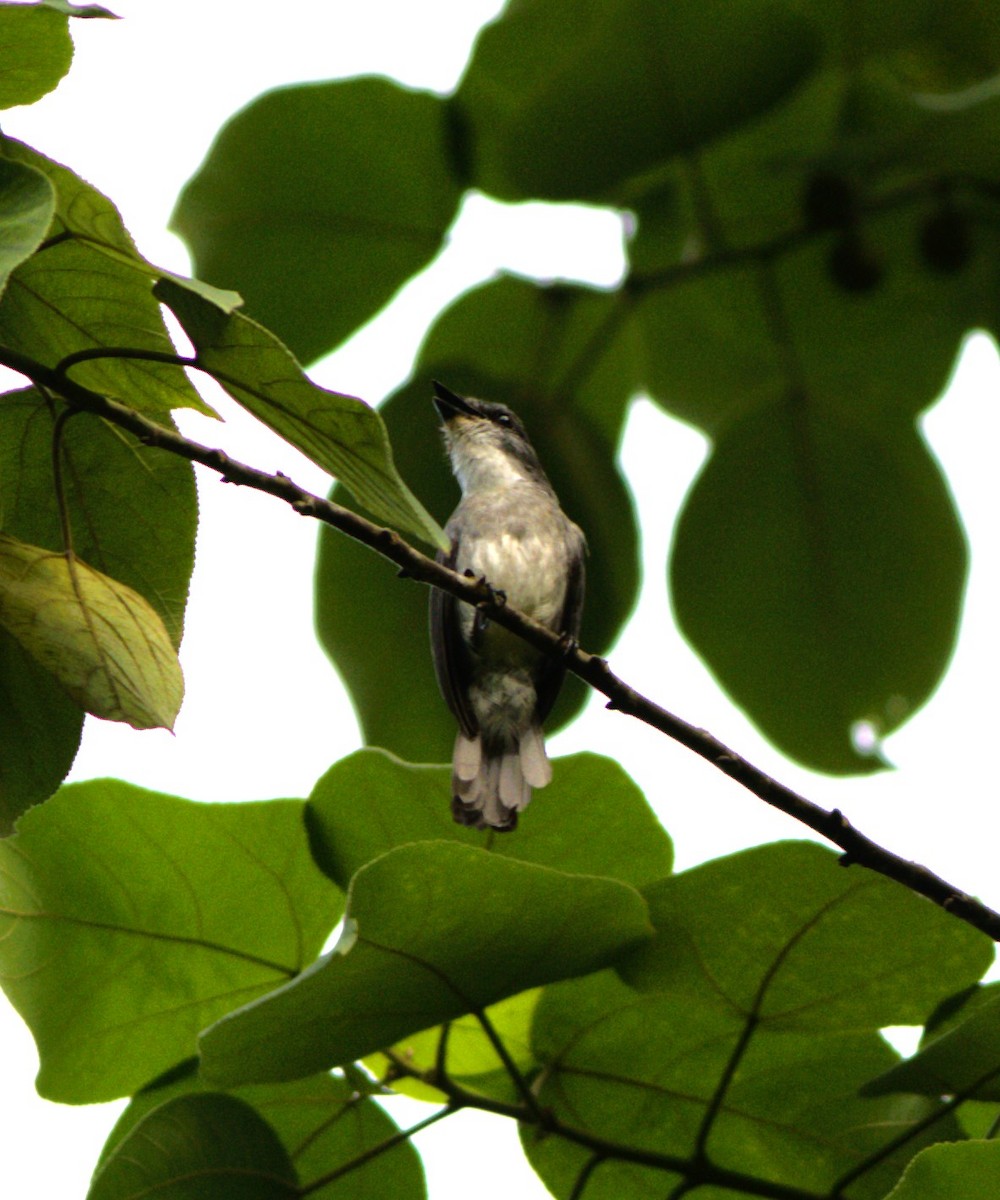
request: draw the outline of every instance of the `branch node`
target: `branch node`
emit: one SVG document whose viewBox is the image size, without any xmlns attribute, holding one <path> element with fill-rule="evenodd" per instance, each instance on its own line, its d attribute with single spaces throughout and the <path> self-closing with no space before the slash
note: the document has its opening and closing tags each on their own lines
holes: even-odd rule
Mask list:
<svg viewBox="0 0 1000 1200">
<path fill-rule="evenodd" d="M 290 502 L 291 509 L 300 515 L 307 517 L 315 517 L 317 513 L 316 505 L 314 499 L 310 497 L 301 497 Z"/>
</svg>

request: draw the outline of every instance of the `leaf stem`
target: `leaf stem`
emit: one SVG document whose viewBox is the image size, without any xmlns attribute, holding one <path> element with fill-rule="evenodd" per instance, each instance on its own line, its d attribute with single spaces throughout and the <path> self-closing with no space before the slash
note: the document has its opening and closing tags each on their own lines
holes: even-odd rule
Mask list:
<svg viewBox="0 0 1000 1200">
<path fill-rule="evenodd" d="M 405 1130 L 401 1130 L 376 1146 L 371 1148 L 353 1159 L 299 1187 L 296 1194 L 300 1197 L 307 1196 L 327 1186 L 333 1182 L 364 1166 L 384 1154 L 392 1150 L 418 1133 L 455 1112 L 456 1108 L 449 1104 Z"/>
<path fill-rule="evenodd" d="M 483 1010 L 476 1010 L 475 1015 L 490 1042 L 515 1086 L 533 1120 L 544 1128 L 548 1119 L 548 1114 L 544 1113 L 539 1104 L 536 1096 L 491 1022 Z"/>
</svg>

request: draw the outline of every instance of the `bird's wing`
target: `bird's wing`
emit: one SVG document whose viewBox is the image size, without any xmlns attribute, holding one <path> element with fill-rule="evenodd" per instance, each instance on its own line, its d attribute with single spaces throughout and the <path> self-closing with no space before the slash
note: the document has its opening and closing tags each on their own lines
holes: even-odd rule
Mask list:
<svg viewBox="0 0 1000 1200">
<path fill-rule="evenodd" d="M 468 691 L 471 675 L 471 666 L 469 652 L 460 632 L 457 608 L 460 602 L 449 594 L 437 588 L 432 588 L 429 601 L 431 647 L 435 671 L 439 687 L 448 706 L 456 718 L 463 733 L 473 739 L 478 733 L 478 726 L 468 702 Z M 453 569 L 458 558 L 458 539 L 453 537 L 450 551 L 437 553 L 437 561 Z"/>
<path fill-rule="evenodd" d="M 578 637 L 581 625 L 585 590 L 585 563 L 586 543 L 582 533 L 573 525 L 574 536 L 578 541 L 572 561 L 567 583 L 566 595 L 558 631 L 574 640 Z M 537 706 L 536 711 L 539 723 L 544 722 L 554 705 L 565 675 L 565 668 L 559 659 L 545 657 L 540 664 L 536 679 Z"/>
</svg>

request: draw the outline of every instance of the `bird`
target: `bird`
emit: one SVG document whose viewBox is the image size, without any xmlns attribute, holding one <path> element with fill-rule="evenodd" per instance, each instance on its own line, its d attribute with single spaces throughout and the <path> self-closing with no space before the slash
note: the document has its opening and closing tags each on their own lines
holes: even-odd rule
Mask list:
<svg viewBox="0 0 1000 1200">
<path fill-rule="evenodd" d="M 433 400 L 441 420 L 446 450 L 463 496 L 444 529 L 451 548 L 438 553 L 438 561 L 463 574 L 485 579 L 512 606 L 575 643 L 583 611 L 586 541 L 582 530 L 565 515 L 519 417 L 507 405 L 459 395 L 433 380 Z M 548 785 L 552 772 L 541 727 L 552 708 L 565 676 L 564 662 L 540 652 L 482 614 L 480 610 L 434 587 L 430 599 L 430 634 L 435 673 L 443 697 L 458 723 L 452 766 L 452 815 L 459 824 L 504 832 L 513 830 L 534 789 Z"/>
</svg>

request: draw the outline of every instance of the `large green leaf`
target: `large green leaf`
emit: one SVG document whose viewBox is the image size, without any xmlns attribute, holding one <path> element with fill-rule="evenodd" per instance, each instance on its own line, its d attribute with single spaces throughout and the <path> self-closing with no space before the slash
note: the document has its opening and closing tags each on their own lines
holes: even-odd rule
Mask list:
<svg viewBox="0 0 1000 1200">
<path fill-rule="evenodd" d="M 296 1173 L 288 1155 L 274 1131 L 249 1104 L 225 1094 L 205 1093 L 179 1097 L 152 1111 L 102 1164 L 87 1195 L 89 1200 L 138 1200 L 151 1194 L 177 1200 L 286 1200 L 297 1193 Z"/>
<path fill-rule="evenodd" d="M 161 280 L 153 291 L 171 308 L 195 346 L 198 364 L 211 374 L 241 405 L 345 484 L 359 503 L 380 520 L 411 533 L 436 546 L 444 545 L 443 533 L 403 481 L 394 464 L 391 447 L 380 415 L 359 399 L 313 385 L 277 337 L 239 312 L 225 309 L 191 289 L 170 280 Z"/>
<path fill-rule="evenodd" d="M 32 167 L 0 157 L 0 293 L 5 286 L 9 274 L 36 250 L 48 231 L 55 208 L 54 190 L 45 175 Z"/>
<path fill-rule="evenodd" d="M 600 1200 L 668 1193 L 682 1175 L 712 1184 L 711 1165 L 765 1181 L 755 1194 L 768 1194 L 767 1181 L 825 1195 L 841 1175 L 869 1163 L 849 1189 L 852 1196 L 882 1198 L 909 1157 L 930 1140 L 959 1134 L 938 1096 L 861 1098 L 858 1089 L 899 1060 L 876 1032 L 882 1025 L 915 1022 L 954 987 L 975 979 L 991 958 L 990 942 L 898 886 L 875 876 L 845 871 L 831 852 L 808 843 L 784 843 L 742 852 L 644 888 L 658 936 L 626 957 L 617 971 L 548 987 L 534 1011 L 533 1050 L 540 1067 L 539 1103 L 577 1131 L 677 1158 L 677 1171 L 648 1172 L 610 1162 L 597 1169 L 586 1191 Z M 569 1196 L 589 1159 L 587 1150 L 554 1136 L 536 1140 L 525 1132 L 526 1152 L 554 1195 Z M 884 1157 L 879 1152 L 907 1128 L 914 1139 Z M 706 1196 L 728 1196 L 719 1182 Z M 937 1118 L 921 1132 L 920 1121 Z"/>
<path fill-rule="evenodd" d="M 678 972 L 740 1015 L 753 1012 L 755 1020 L 787 1031 L 878 1029 L 889 1025 L 920 1023 L 935 1005 L 959 988 L 975 982 L 993 959 L 991 941 L 897 884 L 872 872 L 841 868 L 837 855 L 810 842 L 781 842 L 727 856 L 644 888 L 658 936 L 648 947 L 638 950 L 622 971 L 637 988 L 676 992 Z"/>
<path fill-rule="evenodd" d="M 711 1184 L 710 1164 L 760 1181 L 755 1195 L 777 1194 L 782 1184 L 825 1195 L 835 1180 L 902 1132 L 941 1109 L 939 1103 L 913 1098 L 859 1099 L 858 1087 L 897 1058 L 877 1033 L 782 1033 L 750 1023 L 750 1014 L 730 1008 L 713 994 L 710 980 L 684 994 L 698 967 L 687 961 L 688 974 L 674 993 L 637 993 L 609 972 L 547 988 L 536 1011 L 532 1042 L 542 1068 L 537 1086 L 540 1105 L 578 1132 L 675 1159 L 679 1170 L 640 1170 L 631 1164 L 609 1161 L 596 1170 L 586 1192 L 599 1200 L 667 1195 L 683 1175 Z M 521 1134 L 526 1153 L 551 1192 L 562 1199 L 570 1195 L 592 1152 L 557 1136 L 536 1138 L 528 1127 Z M 923 1133 L 852 1186 L 850 1195 L 878 1200 L 895 1180 L 903 1162 L 935 1136 L 957 1136 L 954 1123 L 942 1117 L 933 1134 Z M 731 1191 L 706 1186 L 703 1193 L 715 1200 L 746 1193 L 733 1183 Z"/>
<path fill-rule="evenodd" d="M 14 638 L 0 630 L 0 834 L 5 836 L 11 832 L 18 816 L 28 808 L 51 795 L 69 772 L 78 751 L 84 718 L 83 710 L 71 700 L 52 674 L 31 658 Z"/>
<path fill-rule="evenodd" d="M 47 243 L 15 272 L 0 308 L 0 341 L 50 366 L 75 352 L 122 347 L 169 354 L 175 351 L 150 288 L 153 280 L 164 275 L 140 256 L 113 203 L 69 169 L 9 137 L 0 140 L 1 157 L 43 173 L 55 190 L 56 208 Z M 179 366 L 110 356 L 76 364 L 71 373 L 74 381 L 115 397 L 134 409 L 162 417 L 175 407 L 192 407 L 211 414 Z"/>
<path fill-rule="evenodd" d="M 907 420 L 877 427 L 812 407 L 806 395 L 793 393 L 735 425 L 717 446 L 686 500 L 675 536 L 670 573 L 676 616 L 682 631 L 705 656 L 720 683 L 787 755 L 831 772 L 872 771 L 883 765 L 879 756 L 861 753 L 851 736 L 861 722 L 879 738 L 895 730 L 928 699 L 950 657 L 962 600 L 966 565 L 965 543 L 946 486 L 926 446 Z"/>
<path fill-rule="evenodd" d="M 964 546 L 950 497 L 911 422 L 941 394 L 966 331 L 995 321 L 996 230 L 979 189 L 966 181 L 993 178 L 999 103 L 985 94 L 958 106 L 926 104 L 884 71 L 844 71 L 837 60 L 761 119 L 705 148 L 693 184 L 674 198 L 666 220 L 656 191 L 635 200 L 639 229 L 631 248 L 635 302 L 627 319 L 643 358 L 645 382 L 655 400 L 714 437 L 714 454 L 688 501 L 674 548 L 671 577 L 680 624 L 728 692 L 783 751 L 815 767 L 836 772 L 872 770 L 880 760 L 857 753 L 849 737 L 852 724 L 864 721 L 878 738 L 893 731 L 923 704 L 941 677 L 953 648 L 965 573 Z M 929 5 L 913 5 L 891 40 L 871 33 L 885 14 L 869 5 L 850 37 L 894 53 L 929 33 Z M 843 35 L 843 12 L 835 5 L 833 22 Z"/>
<path fill-rule="evenodd" d="M 360 870 L 351 883 L 344 935 L 336 948 L 296 981 L 216 1023 L 201 1038 L 202 1068 L 208 1078 L 226 1084 L 302 1077 L 324 1067 L 351 1062 L 416 1031 L 483 1008 L 503 998 L 545 983 L 600 968 L 649 935 L 644 903 L 634 889 L 612 880 L 565 874 L 445 841 L 400 846 Z"/>
<path fill-rule="evenodd" d="M 1000 1190 L 1000 1143 L 994 1140 L 934 1145 L 922 1151 L 908 1167 L 899 1183 L 885 1200 L 940 1200 L 944 1197 L 960 1197 L 964 1200 L 994 1200 Z"/>
<path fill-rule="evenodd" d="M 172 728 L 183 697 L 183 681 L 179 662 L 161 618 L 142 596 L 123 584 L 95 570 L 75 556 L 30 545 L 0 533 L 0 624 L 37 662 L 52 673 L 83 710 L 106 719 L 125 722 L 138 729 Z"/>
<path fill-rule="evenodd" d="M 84 560 L 142 594 L 159 613 L 175 646 L 180 644 L 189 579 L 193 566 L 197 503 L 191 464 L 140 443 L 131 435 L 89 414 L 78 414 L 64 424 L 61 433 L 62 485 L 74 549 Z M 58 412 L 31 389 L 4 395 L 0 403 L 0 511 L 5 532 L 52 550 L 63 550 L 62 530 L 52 472 L 52 444 Z"/>
<path fill-rule="evenodd" d="M 181 459 L 141 445 L 133 437 L 92 416 L 80 414 L 62 428 L 63 491 L 75 549 L 84 561 L 144 596 L 162 619 L 174 646 L 180 643 L 189 580 L 193 564 L 196 503 L 192 466 Z M 19 812 L 50 795 L 70 768 L 78 745 L 82 714 L 47 672 L 14 648 L 4 635 L 6 647 L 0 662 L 0 688 L 9 699 L 0 706 L 0 826 L 7 833 Z M 34 545 L 60 552 L 64 544 L 52 472 L 52 441 L 57 413 L 37 392 L 7 393 L 0 401 L 0 525 L 6 533 Z"/>
<path fill-rule="evenodd" d="M 733 7 L 722 0 L 676 0 L 667 6 L 652 0 L 531 0 L 513 7 L 482 34 L 456 100 L 477 185 L 505 198 L 598 198 L 615 193 L 627 180 L 754 118 L 791 92 L 815 66 L 821 43 L 809 21 L 768 0 Z"/>
<path fill-rule="evenodd" d="M 586 753 L 555 760 L 553 785 L 536 801 L 530 816 L 513 834 L 500 837 L 455 824 L 449 807 L 450 768 L 406 764 L 382 750 L 362 750 L 334 765 L 315 787 L 306 811 L 312 849 L 321 867 L 343 888 L 364 864 L 400 844 L 438 839 L 488 847 L 492 853 L 569 872 L 612 877 L 639 887 L 670 873 L 673 846 L 637 788 L 614 761 Z M 478 1021 L 473 1016 L 452 1020 L 448 1033 L 447 1070 L 467 1087 L 510 1101 L 516 1100 L 512 1082 Z M 527 1073 L 535 1066 L 528 1033 L 539 992 L 522 993 L 489 1008 L 489 1019 L 520 1068 Z M 435 1027 L 403 1039 L 394 1049 L 414 1068 L 430 1070 L 435 1064 L 441 1029 Z M 393 1084 L 397 1090 L 441 1103 L 442 1093 L 404 1079 Z M 379 1074 L 387 1063 L 378 1057 L 373 1066 Z M 599 836 L 581 835 L 581 830 L 599 831 Z"/>
<path fill-rule="evenodd" d="M 204 805 L 143 790 L 116 780 L 71 785 L 21 819 L 16 836 L 0 845 L 0 977 L 8 997 L 30 1026 L 40 1052 L 39 1092 L 50 1098 L 79 1104 L 125 1095 L 193 1052 L 197 1031 L 229 1009 L 295 976 L 314 958 L 341 909 L 340 895 L 312 863 L 302 825 L 302 802 L 280 801 L 234 805 Z"/>
<path fill-rule="evenodd" d="M 944 1030 L 928 1029 L 928 1035 L 918 1052 L 866 1086 L 866 1094 L 879 1095 L 897 1092 L 907 1092 L 925 1095 L 964 1094 L 979 1100 L 996 1102 L 1000 1097 L 1000 985 L 993 984 L 972 991 Z"/>
<path fill-rule="evenodd" d="M 368 862 L 401 844 L 442 839 L 490 849 L 492 853 L 573 873 L 612 877 L 639 888 L 671 873 L 672 843 L 637 787 L 616 762 L 586 752 L 555 761 L 553 785 L 537 798 L 530 817 L 511 834 L 500 837 L 455 824 L 450 809 L 450 769 L 442 767 L 412 766 L 381 750 L 362 750 L 336 763 L 317 784 L 307 805 L 306 817 L 312 849 L 322 869 L 344 889 L 354 874 Z"/>
<path fill-rule="evenodd" d="M 455 213 L 463 185 L 454 162 L 444 107 L 436 96 L 409 91 L 385 80 L 371 78 L 288 87 L 267 93 L 231 119 L 219 135 L 205 162 L 183 191 L 171 224 L 190 246 L 198 275 L 244 294 L 251 313 L 279 335 L 305 363 L 333 347 L 380 308 L 406 280 L 435 256 Z"/>
<path fill-rule="evenodd" d="M 508 277 L 469 293 L 444 312 L 428 335 L 411 382 L 392 396 L 382 408 L 400 469 L 442 522 L 458 502 L 459 494 L 441 446 L 439 423 L 430 402 L 430 379 L 439 378 L 454 390 L 510 404 L 524 417 L 535 446 L 566 511 L 585 531 L 590 549 L 582 644 L 597 653 L 609 648 L 631 609 L 638 589 L 637 538 L 633 505 L 613 459 L 636 376 L 629 345 L 611 334 L 618 314 L 614 297 L 586 288 L 540 287 Z M 368 743 L 383 746 L 411 762 L 442 761 L 451 755 L 455 724 L 439 695 L 427 646 L 427 590 L 393 583 L 391 568 L 342 537 L 322 532 L 317 570 L 316 617 L 320 638 L 350 691 Z M 570 678 L 548 726 L 554 730 L 580 709 L 586 693 L 580 684 Z"/>
<path fill-rule="evenodd" d="M 67 17 L 47 5 L 3 2 L 0 6 L 0 109 L 33 103 L 55 88 L 71 66 L 73 47 L 69 34 Z"/>
<path fill-rule="evenodd" d="M 341 1078 L 325 1074 L 285 1083 L 250 1086 L 234 1090 L 230 1095 L 252 1108 L 280 1140 L 294 1166 L 299 1184 L 318 1200 L 381 1200 L 387 1193 L 402 1200 L 422 1200 L 426 1193 L 421 1162 L 412 1144 L 405 1140 L 357 1168 L 350 1165 L 397 1134 L 399 1129 L 385 1111 L 369 1098 L 359 1095 Z M 190 1071 L 174 1082 L 149 1087 L 136 1096 L 120 1118 L 102 1152 L 102 1164 L 114 1153 L 121 1159 L 135 1143 L 131 1136 L 137 1126 L 147 1133 L 146 1117 L 169 1101 L 211 1090 Z M 320 1178 L 339 1170 L 345 1173 L 325 1185 L 316 1187 Z"/>
</svg>

